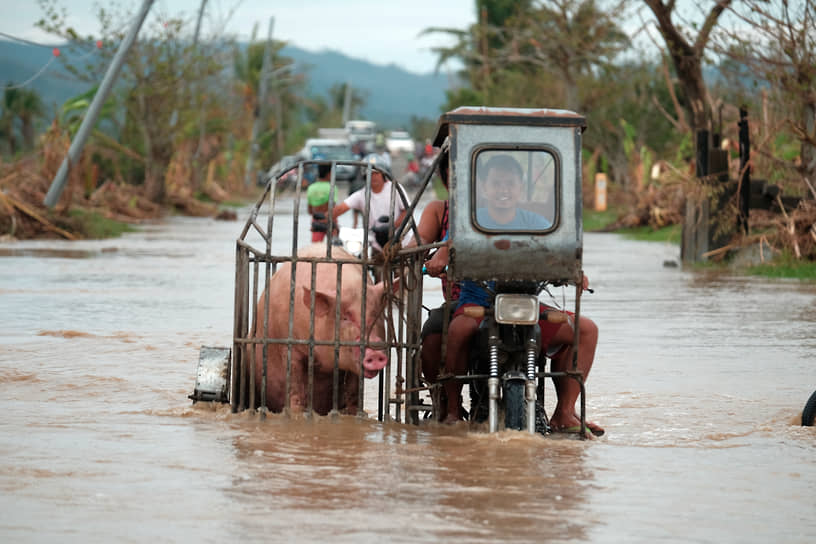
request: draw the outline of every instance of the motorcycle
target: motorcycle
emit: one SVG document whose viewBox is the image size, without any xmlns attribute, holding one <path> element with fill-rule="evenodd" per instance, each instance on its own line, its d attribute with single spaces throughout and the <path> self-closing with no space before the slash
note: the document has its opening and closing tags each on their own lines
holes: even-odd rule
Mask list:
<svg viewBox="0 0 816 544">
<path fill-rule="evenodd" d="M 545 371 L 548 357 L 562 346 L 556 346 L 549 352 L 542 347 L 539 319 L 553 323 L 568 322 L 568 315 L 564 312 L 540 305 L 538 299 L 538 284 L 526 282 L 504 282 L 496 285 L 491 295 L 492 300 L 487 308 L 479 306 L 464 308 L 465 315 L 482 319 L 477 333 L 470 346 L 468 373 L 470 400 L 469 420 L 478 423 L 487 421 L 489 433 L 499 431 L 501 419 L 505 429 L 524 430 L 545 434 L 551 430 L 544 402 L 544 377 L 554 375 Z"/>
</svg>

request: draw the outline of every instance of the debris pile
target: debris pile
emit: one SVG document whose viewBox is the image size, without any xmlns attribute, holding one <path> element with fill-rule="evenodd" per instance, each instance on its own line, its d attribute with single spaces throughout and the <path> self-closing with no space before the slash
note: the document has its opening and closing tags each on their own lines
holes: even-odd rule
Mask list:
<svg viewBox="0 0 816 544">
<path fill-rule="evenodd" d="M 108 179 L 100 183 L 99 166 L 89 158 L 94 151 L 104 156 L 104 150 L 87 149 L 78 163 L 72 168 L 56 206 L 51 210 L 43 204 L 46 194 L 68 150 L 70 142 L 66 134 L 55 124 L 44 134 L 37 150 L 12 162 L 0 162 L 0 236 L 21 239 L 59 237 L 73 240 L 84 236 L 82 224 L 71 211 L 79 209 L 95 213 L 112 220 L 134 224 L 159 217 L 166 211 L 165 207 L 152 201 L 145 196 L 144 187 L 127 183 L 122 179 Z M 214 179 L 215 161 L 210 160 L 206 178 L 199 191 L 194 190 L 195 181 L 192 171 L 190 149 L 185 149 L 176 153 L 165 175 L 165 202 L 181 213 L 188 215 L 224 218 L 234 217 L 219 211 L 217 204 L 228 200 L 229 195 Z M 199 195 L 205 195 L 209 202 L 200 201 Z"/>
</svg>

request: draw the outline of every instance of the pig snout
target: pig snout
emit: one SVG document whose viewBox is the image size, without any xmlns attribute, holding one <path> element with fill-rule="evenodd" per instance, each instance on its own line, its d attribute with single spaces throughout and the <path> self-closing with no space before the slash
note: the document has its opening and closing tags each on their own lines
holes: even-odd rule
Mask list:
<svg viewBox="0 0 816 544">
<path fill-rule="evenodd" d="M 380 370 L 386 366 L 387 360 L 387 356 L 383 351 L 366 348 L 363 361 L 363 367 L 365 378 L 372 378 L 376 376 Z"/>
</svg>

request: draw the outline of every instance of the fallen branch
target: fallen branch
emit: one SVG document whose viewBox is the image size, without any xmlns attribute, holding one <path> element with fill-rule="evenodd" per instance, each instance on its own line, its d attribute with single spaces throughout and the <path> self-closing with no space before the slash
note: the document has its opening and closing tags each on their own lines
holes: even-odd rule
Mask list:
<svg viewBox="0 0 816 544">
<path fill-rule="evenodd" d="M 19 210 L 42 224 L 46 230 L 52 231 L 60 235 L 69 240 L 77 240 L 76 236 L 69 232 L 56 226 L 23 203 L 0 191 L 0 198 L 2 198 L 5 204 L 18 209 Z"/>
<path fill-rule="evenodd" d="M 814 199 L 816 199 L 816 189 L 811 183 L 808 178 L 805 177 L 804 180 L 813 195 Z"/>
<path fill-rule="evenodd" d="M 732 243 L 721 247 L 714 250 L 709 251 L 702 254 L 702 257 L 706 257 L 716 256 L 735 248 L 740 247 L 740 244 Z"/>
</svg>

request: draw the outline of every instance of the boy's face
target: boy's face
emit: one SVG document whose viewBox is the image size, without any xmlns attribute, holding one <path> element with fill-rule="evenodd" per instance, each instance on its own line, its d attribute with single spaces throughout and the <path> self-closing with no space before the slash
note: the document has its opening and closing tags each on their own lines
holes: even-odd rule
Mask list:
<svg viewBox="0 0 816 544">
<path fill-rule="evenodd" d="M 484 195 L 487 200 L 489 208 L 500 209 L 515 209 L 521 197 L 522 189 L 522 181 L 516 173 L 510 170 L 506 170 L 497 168 L 491 168 L 488 172 L 484 184 Z"/>
</svg>

